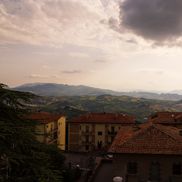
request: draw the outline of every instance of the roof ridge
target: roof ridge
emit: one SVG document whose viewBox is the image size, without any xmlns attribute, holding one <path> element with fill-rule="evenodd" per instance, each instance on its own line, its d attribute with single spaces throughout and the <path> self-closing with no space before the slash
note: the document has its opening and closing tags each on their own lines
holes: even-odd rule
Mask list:
<svg viewBox="0 0 182 182">
<path fill-rule="evenodd" d="M 125 144 L 126 143 L 130 140 L 131 140 L 137 136 L 138 135 L 144 132 L 154 124 L 149 123 L 151 124 L 149 125 L 147 125 L 147 127 L 145 127 L 141 128 L 140 126 L 138 127 L 142 129 L 140 129 L 140 130 L 133 133 L 133 135 L 132 135 L 125 140 L 121 145 Z M 146 126 L 146 122 L 145 124 Z M 148 123 L 147 122 L 147 124 L 148 124 Z"/>
<path fill-rule="evenodd" d="M 160 154 L 158 153 L 165 154 L 178 154 L 182 155 L 182 137 L 178 133 L 180 129 L 178 129 L 174 127 L 164 126 L 160 124 L 146 123 L 138 126 L 142 128 L 137 131 L 132 128 L 134 127 L 130 127 L 130 129 L 126 130 L 120 130 L 109 150 L 110 152 L 123 153 L 151 153 Z M 165 143 L 165 141 L 168 141 L 169 139 L 169 143 Z"/>
</svg>

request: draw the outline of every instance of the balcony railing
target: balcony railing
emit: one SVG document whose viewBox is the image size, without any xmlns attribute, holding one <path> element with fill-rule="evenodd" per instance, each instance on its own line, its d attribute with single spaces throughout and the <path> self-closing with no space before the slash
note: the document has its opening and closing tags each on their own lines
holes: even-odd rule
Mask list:
<svg viewBox="0 0 182 182">
<path fill-rule="evenodd" d="M 94 132 L 92 131 L 82 131 L 81 134 L 84 135 L 94 135 Z"/>
<path fill-rule="evenodd" d="M 52 144 L 55 143 L 56 144 L 57 143 L 57 139 L 49 139 L 48 144 Z"/>
</svg>

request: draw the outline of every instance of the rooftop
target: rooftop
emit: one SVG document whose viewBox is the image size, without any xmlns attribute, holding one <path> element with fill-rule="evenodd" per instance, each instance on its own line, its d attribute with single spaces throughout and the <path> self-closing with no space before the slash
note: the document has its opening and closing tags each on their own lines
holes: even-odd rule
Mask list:
<svg viewBox="0 0 182 182">
<path fill-rule="evenodd" d="M 116 136 L 109 150 L 109 152 L 114 153 L 125 153 L 146 154 L 167 154 L 182 155 L 182 135 L 181 130 L 174 127 L 157 124 L 150 123 L 147 123 L 143 124 L 138 127 L 130 127 L 130 128 L 126 130 L 121 129 Z"/>
<path fill-rule="evenodd" d="M 149 121 L 157 124 L 182 124 L 182 112 L 157 112 L 157 113 L 149 118 Z"/>
<path fill-rule="evenodd" d="M 25 119 L 29 119 L 38 121 L 42 124 L 46 124 L 47 123 L 56 121 L 60 119 L 63 115 L 59 114 L 54 114 L 46 112 L 35 112 L 37 113 L 32 113 L 25 117 L 27 118 Z"/>
<path fill-rule="evenodd" d="M 72 119 L 71 122 L 78 123 L 107 123 L 124 124 L 134 124 L 135 122 L 135 118 L 132 116 L 131 116 L 124 114 L 107 113 L 90 113 L 88 114 L 82 115 L 78 117 Z"/>
</svg>

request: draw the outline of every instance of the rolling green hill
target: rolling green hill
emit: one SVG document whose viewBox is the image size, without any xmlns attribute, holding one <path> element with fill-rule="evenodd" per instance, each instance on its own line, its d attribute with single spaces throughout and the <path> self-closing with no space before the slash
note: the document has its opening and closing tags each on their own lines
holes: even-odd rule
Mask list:
<svg viewBox="0 0 182 182">
<path fill-rule="evenodd" d="M 80 96 L 62 97 L 58 97 L 52 102 L 48 101 L 50 102 L 46 104 L 40 109 L 46 110 L 44 111 L 58 112 L 62 112 L 64 113 L 70 118 L 86 112 L 104 112 L 125 113 L 130 114 L 136 116 L 138 122 L 144 122 L 147 118 L 147 117 L 155 112 L 160 111 L 182 111 L 182 103 L 181 101 L 175 102 L 177 101 L 169 101 L 153 100 L 140 98 L 136 98 L 125 96 L 116 96 L 106 95 L 103 95 L 99 96 Z"/>
</svg>

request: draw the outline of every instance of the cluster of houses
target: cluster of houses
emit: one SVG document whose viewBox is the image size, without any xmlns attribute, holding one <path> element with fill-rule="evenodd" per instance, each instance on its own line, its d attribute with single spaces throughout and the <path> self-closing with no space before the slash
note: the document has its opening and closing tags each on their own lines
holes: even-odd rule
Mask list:
<svg viewBox="0 0 182 182">
<path fill-rule="evenodd" d="M 36 128 L 36 134 L 37 140 L 48 144 L 53 143 L 57 144 L 60 149 L 63 150 L 75 152 L 82 152 L 103 151 L 113 155 L 113 172 L 112 170 L 113 176 L 122 176 L 124 182 L 182 182 L 182 113 L 178 112 L 159 112 L 154 115 L 149 117 L 147 122 L 143 124 L 137 124 L 135 117 L 124 114 L 106 113 L 90 113 L 76 117 L 69 121 L 66 121 L 66 117 L 63 115 L 58 115 L 42 112 L 30 114 L 29 118 L 38 121 L 38 124 Z"/>
</svg>

